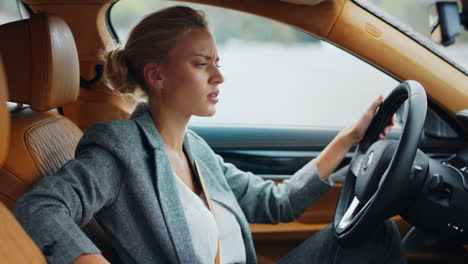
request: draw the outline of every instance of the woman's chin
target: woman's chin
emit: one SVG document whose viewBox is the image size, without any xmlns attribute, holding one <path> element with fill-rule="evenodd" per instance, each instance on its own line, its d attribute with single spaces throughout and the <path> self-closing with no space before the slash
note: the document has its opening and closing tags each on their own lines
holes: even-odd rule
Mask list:
<svg viewBox="0 0 468 264">
<path fill-rule="evenodd" d="M 208 109 L 204 111 L 200 111 L 200 112 L 195 114 L 196 116 L 205 117 L 209 117 L 213 116 L 216 112 L 216 108 L 213 107 L 213 108 Z"/>
</svg>

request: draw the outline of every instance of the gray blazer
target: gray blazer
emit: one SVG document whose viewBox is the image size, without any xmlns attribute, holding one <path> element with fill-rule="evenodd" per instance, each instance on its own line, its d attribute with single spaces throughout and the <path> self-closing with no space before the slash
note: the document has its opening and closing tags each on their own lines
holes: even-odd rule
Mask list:
<svg viewBox="0 0 468 264">
<path fill-rule="evenodd" d="M 113 121 L 96 123 L 87 129 L 76 150 L 75 159 L 68 162 L 54 175 L 42 178 L 30 192 L 21 197 L 14 210 L 15 216 L 42 250 L 50 263 L 70 263 L 77 257 L 85 253 L 100 253 L 98 249 L 80 229 L 95 216 L 109 235 L 123 263 L 194 263 L 195 257 L 190 233 L 178 193 L 173 172 L 163 143 L 145 105 L 140 104 L 128 120 Z M 300 170 L 289 180 L 277 185 L 227 163 L 209 147 L 207 143 L 192 131 L 187 130 L 184 141 L 184 150 L 192 166 L 196 158 L 205 181 L 206 187 L 211 199 L 223 205 L 234 214 L 240 225 L 245 246 L 247 263 L 256 263 L 256 256 L 251 233 L 248 223 L 273 223 L 293 221 L 299 217 L 306 208 L 331 187 L 319 179 L 313 160 Z"/>
</svg>

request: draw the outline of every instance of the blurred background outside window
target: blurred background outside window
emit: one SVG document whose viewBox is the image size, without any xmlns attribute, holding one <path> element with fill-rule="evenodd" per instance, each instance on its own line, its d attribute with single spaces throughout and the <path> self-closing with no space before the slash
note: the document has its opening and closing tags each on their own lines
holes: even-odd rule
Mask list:
<svg viewBox="0 0 468 264">
<path fill-rule="evenodd" d="M 132 27 L 144 16 L 165 7 L 176 5 L 185 5 L 204 12 L 208 20 L 210 29 L 216 39 L 220 58 L 221 71 L 226 81 L 221 85 L 217 113 L 212 117 L 193 117 L 190 124 L 213 125 L 276 126 L 301 127 L 324 127 L 341 128 L 358 118 L 361 114 L 379 94 L 385 95 L 399 83 L 384 73 L 338 48 L 294 28 L 268 19 L 222 8 L 169 1 L 121 0 L 114 5 L 111 14 L 111 20 L 122 42 L 125 42 Z"/>
<path fill-rule="evenodd" d="M 17 2 L 13 0 L 0 0 L 0 24 L 2 24 L 14 21 L 20 19 L 20 15 L 19 10 L 17 4 Z"/>
</svg>

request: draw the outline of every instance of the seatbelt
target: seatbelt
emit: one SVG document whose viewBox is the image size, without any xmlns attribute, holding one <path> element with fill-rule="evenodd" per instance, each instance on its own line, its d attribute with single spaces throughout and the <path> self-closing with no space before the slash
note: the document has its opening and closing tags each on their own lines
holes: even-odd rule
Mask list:
<svg viewBox="0 0 468 264">
<path fill-rule="evenodd" d="M 211 203 L 210 197 L 208 193 L 204 182 L 203 177 L 198 165 L 196 158 L 194 158 L 195 167 L 197 171 L 198 177 L 199 175 L 199 180 L 202 186 L 202 190 L 204 194 L 210 211 L 212 212 L 213 216 L 215 216 L 214 208 L 213 207 Z M 218 238 L 218 244 L 215 261 L 215 264 L 220 264 L 220 243 Z M 216 217 L 215 220 L 216 222 Z"/>
</svg>

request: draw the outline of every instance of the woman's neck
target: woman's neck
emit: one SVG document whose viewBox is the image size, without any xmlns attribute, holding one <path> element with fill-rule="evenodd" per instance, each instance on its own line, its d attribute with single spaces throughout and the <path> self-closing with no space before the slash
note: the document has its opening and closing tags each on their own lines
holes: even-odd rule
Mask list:
<svg viewBox="0 0 468 264">
<path fill-rule="evenodd" d="M 185 134 L 186 128 L 190 119 L 190 117 L 185 116 L 177 112 L 171 111 L 170 109 L 162 107 L 158 107 L 158 105 L 150 104 L 149 107 L 149 111 L 155 125 L 164 143 L 167 150 L 175 152 L 183 155 L 183 145 Z"/>
</svg>

